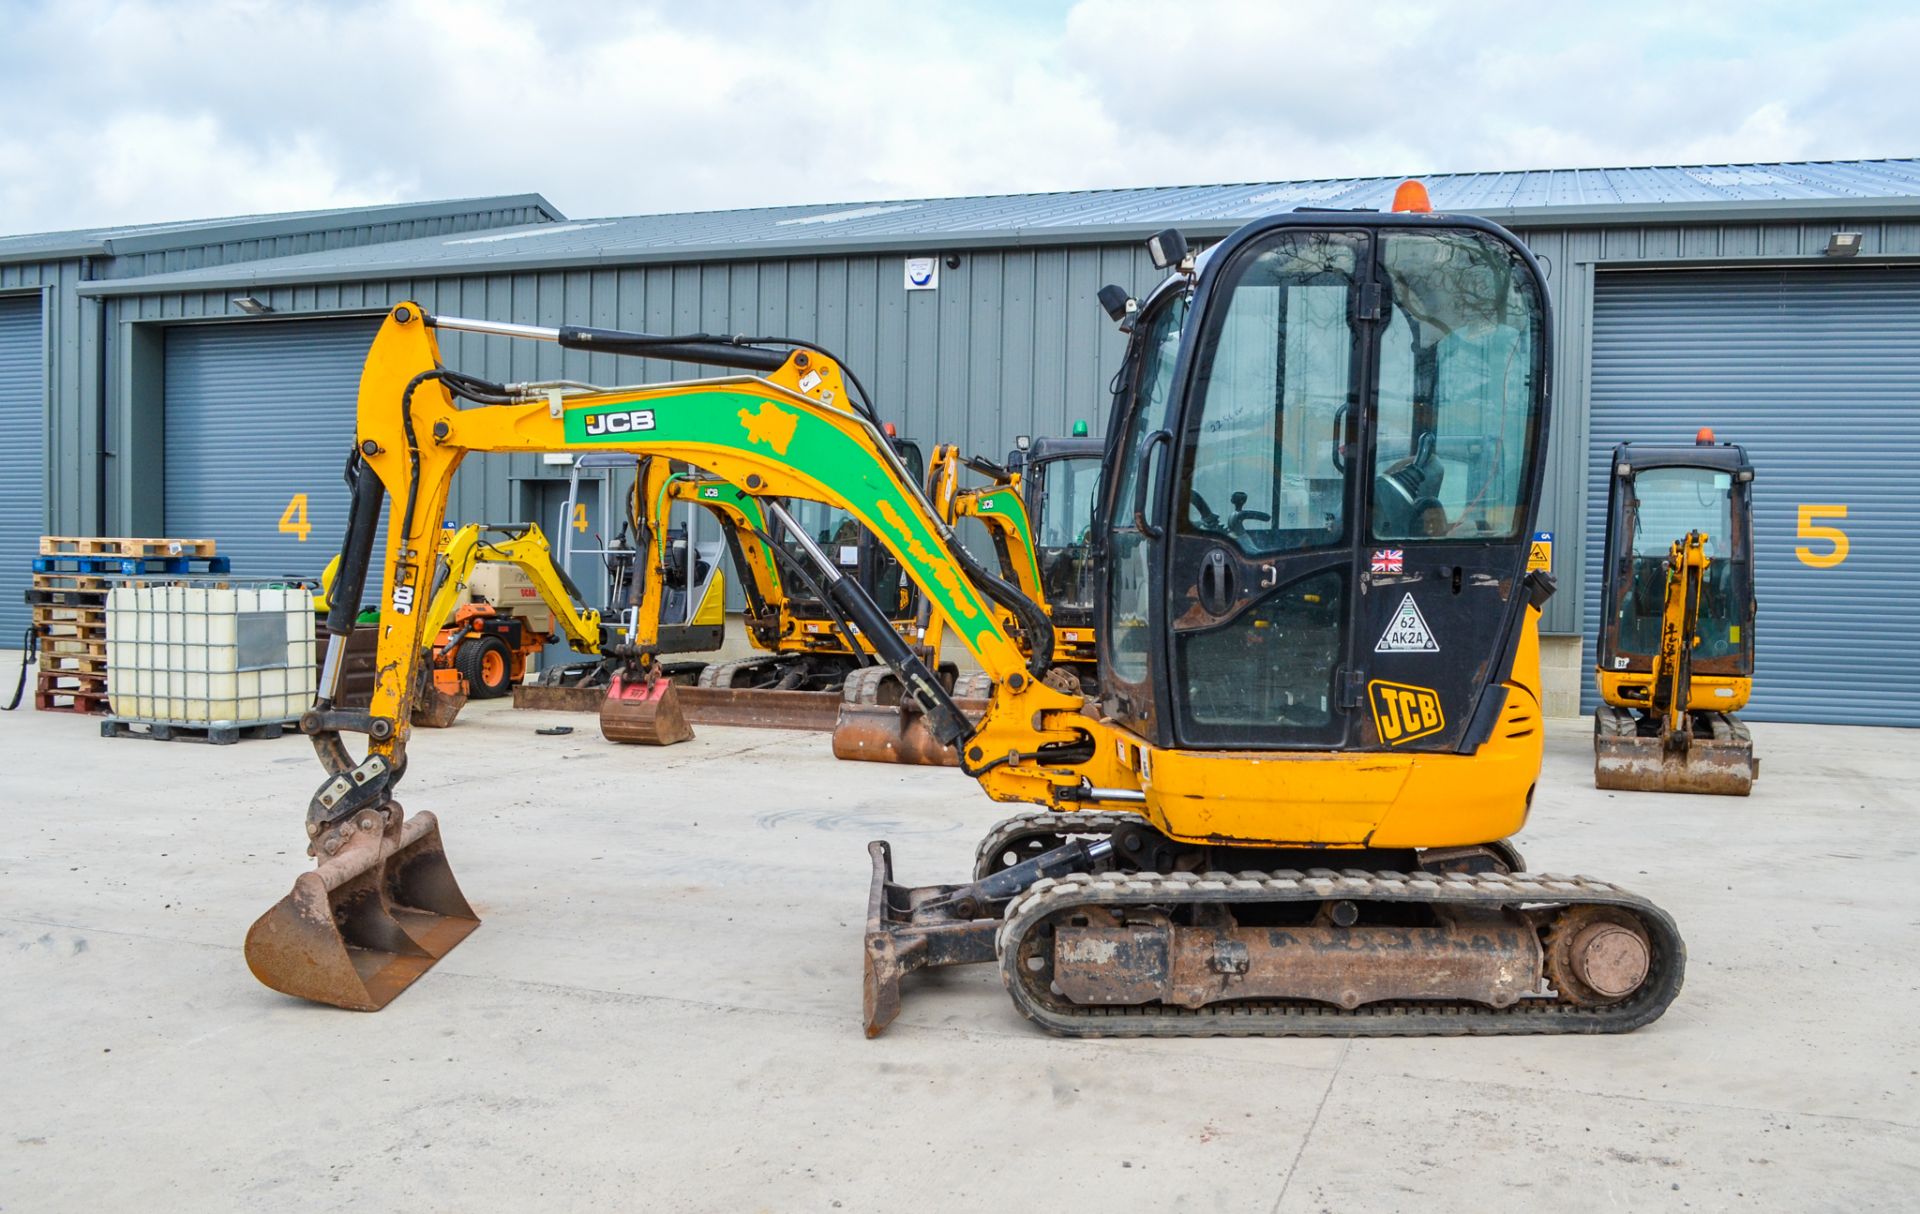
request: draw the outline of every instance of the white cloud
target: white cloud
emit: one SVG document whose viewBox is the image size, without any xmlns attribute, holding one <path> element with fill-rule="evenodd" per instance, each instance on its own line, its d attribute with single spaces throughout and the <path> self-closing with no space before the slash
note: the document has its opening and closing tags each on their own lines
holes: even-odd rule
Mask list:
<svg viewBox="0 0 1920 1214">
<path fill-rule="evenodd" d="M 1 3 L 11 70 L 0 78 L 0 232 L 538 189 L 575 217 L 799 202 L 835 204 L 939 194 L 1493 168 L 1912 154 L 1920 107 L 1907 67 L 1920 51 L 1920 21 L 1891 3 L 1823 13 L 1781 3 L 1616 4 L 1599 11 L 1505 0 L 1450 5 L 1392 0 L 1343 8 L 1265 0 L 1082 0 L 1063 12 L 834 0 L 689 6 L 431 0 L 297 5 L 247 0 Z"/>
</svg>

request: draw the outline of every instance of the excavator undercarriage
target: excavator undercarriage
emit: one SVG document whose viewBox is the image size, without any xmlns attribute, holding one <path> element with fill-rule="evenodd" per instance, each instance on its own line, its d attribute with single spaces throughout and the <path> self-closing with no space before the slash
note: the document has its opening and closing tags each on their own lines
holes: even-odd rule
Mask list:
<svg viewBox="0 0 1920 1214">
<path fill-rule="evenodd" d="M 900 1012 L 902 979 L 918 969 L 997 961 L 1017 1008 L 1051 1032 L 1073 1036 L 1509 1034 L 1624 1031 L 1656 1018 L 1677 991 L 1684 972 L 1684 948 L 1669 917 L 1645 899 L 1589 878 L 1527 873 L 1511 844 L 1388 852 L 1226 848 L 1180 844 L 1130 813 L 1029 813 L 1002 822 L 981 842 L 971 883 L 914 888 L 895 882 L 890 847 L 875 841 L 864 960 L 863 1008 L 868 1036 L 878 1035 Z"/>
</svg>

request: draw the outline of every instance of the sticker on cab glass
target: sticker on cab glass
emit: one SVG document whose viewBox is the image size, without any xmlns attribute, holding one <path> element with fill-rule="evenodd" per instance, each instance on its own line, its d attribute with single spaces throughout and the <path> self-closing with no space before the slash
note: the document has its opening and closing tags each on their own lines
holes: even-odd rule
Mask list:
<svg viewBox="0 0 1920 1214">
<path fill-rule="evenodd" d="M 1369 683 L 1371 707 L 1379 739 L 1390 746 L 1396 746 L 1440 732 L 1446 726 L 1438 694 L 1427 688 L 1372 679 Z"/>
<path fill-rule="evenodd" d="M 1403 599 L 1388 626 L 1375 646 L 1375 653 L 1439 652 L 1439 647 L 1410 592 Z"/>
</svg>

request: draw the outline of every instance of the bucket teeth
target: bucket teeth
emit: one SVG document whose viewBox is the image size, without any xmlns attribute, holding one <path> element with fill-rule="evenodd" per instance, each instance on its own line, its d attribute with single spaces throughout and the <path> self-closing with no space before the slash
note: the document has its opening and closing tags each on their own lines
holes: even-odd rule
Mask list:
<svg viewBox="0 0 1920 1214">
<path fill-rule="evenodd" d="M 447 861 L 433 814 L 423 813 L 404 819 L 398 832 L 361 831 L 316 870 L 299 876 L 291 892 L 254 923 L 246 938 L 245 955 L 250 969 L 263 984 L 289 995 L 352 1010 L 376 1011 L 385 1006 L 479 926 L 479 920 L 462 894 Z"/>
<path fill-rule="evenodd" d="M 694 733 L 680 705 L 675 686 L 668 678 L 630 679 L 618 674 L 612 681 L 600 706 L 600 723 L 603 736 L 613 742 L 644 745 L 663 746 L 692 740 Z"/>
</svg>

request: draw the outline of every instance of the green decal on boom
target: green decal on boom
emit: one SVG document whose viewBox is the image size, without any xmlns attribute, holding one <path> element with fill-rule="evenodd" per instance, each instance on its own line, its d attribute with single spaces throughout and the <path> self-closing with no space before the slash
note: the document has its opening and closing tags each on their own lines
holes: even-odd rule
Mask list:
<svg viewBox="0 0 1920 1214">
<path fill-rule="evenodd" d="M 782 463 L 827 486 L 895 550 L 955 628 L 975 643 L 998 630 L 985 600 L 971 584 L 959 576 L 953 562 L 940 557 L 941 542 L 875 454 L 829 420 L 771 396 L 757 400 L 737 388 L 730 391 L 691 392 L 650 401 L 645 409 L 623 404 L 580 405 L 566 409 L 562 429 L 569 444 L 600 444 L 644 449 L 653 444 L 703 444 Z"/>
<path fill-rule="evenodd" d="M 980 496 L 975 508 L 977 513 L 992 514 L 1011 520 L 1014 529 L 1018 534 L 1022 550 L 1026 555 L 1031 584 L 1037 587 L 1042 583 L 1029 518 L 1024 506 L 1024 501 L 1011 486 L 992 489 Z"/>
</svg>

